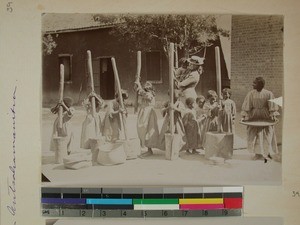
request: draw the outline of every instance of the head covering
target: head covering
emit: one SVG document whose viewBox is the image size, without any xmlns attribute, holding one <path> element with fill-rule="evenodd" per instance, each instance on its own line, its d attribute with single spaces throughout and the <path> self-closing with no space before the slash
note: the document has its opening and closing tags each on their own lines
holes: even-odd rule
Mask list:
<svg viewBox="0 0 300 225">
<path fill-rule="evenodd" d="M 187 64 L 187 58 L 184 57 L 180 59 L 179 62 L 180 66 L 184 66 L 182 65 Z"/>
<path fill-rule="evenodd" d="M 231 94 L 232 93 L 230 88 L 225 88 L 222 90 L 222 94 L 228 93 L 230 96 Z"/>
<path fill-rule="evenodd" d="M 123 100 L 124 100 L 128 99 L 129 95 L 128 96 L 128 91 L 123 89 L 121 89 L 121 93 Z M 117 91 L 115 94 L 115 98 L 118 98 L 119 95 Z"/>
<path fill-rule="evenodd" d="M 256 77 L 255 80 L 258 86 L 258 89 L 263 89 L 265 85 L 265 81 L 263 77 Z"/>
<path fill-rule="evenodd" d="M 205 101 L 205 97 L 203 95 L 199 95 L 196 99 L 196 103 L 200 102 L 204 102 Z"/>
<path fill-rule="evenodd" d="M 207 98 L 210 99 L 212 97 L 218 98 L 216 97 L 218 96 L 217 93 L 213 90 L 209 90 L 207 94 Z"/>
<path fill-rule="evenodd" d="M 68 108 L 72 106 L 73 104 L 73 99 L 69 97 L 65 97 L 63 100 L 63 101 Z"/>
<path fill-rule="evenodd" d="M 193 56 L 187 60 L 188 62 L 194 65 L 198 65 L 199 66 L 204 64 L 204 59 L 206 58 L 202 58 L 198 56 Z"/>
<path fill-rule="evenodd" d="M 195 99 L 191 97 L 188 97 L 186 100 L 186 105 L 188 106 L 189 105 L 193 105 L 191 104 L 195 103 Z"/>
<path fill-rule="evenodd" d="M 149 90 L 147 91 L 154 90 L 152 83 L 148 81 L 146 81 L 143 88 L 145 89 L 143 90 Z"/>
</svg>

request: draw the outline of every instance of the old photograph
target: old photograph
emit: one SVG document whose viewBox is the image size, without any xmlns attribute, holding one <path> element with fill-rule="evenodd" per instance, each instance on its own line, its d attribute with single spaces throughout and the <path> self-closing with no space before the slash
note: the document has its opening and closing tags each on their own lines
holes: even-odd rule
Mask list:
<svg viewBox="0 0 300 225">
<path fill-rule="evenodd" d="M 41 115 L 42 161 L 42 180 L 46 186 L 113 186 L 117 185 L 128 186 L 152 185 L 156 186 L 235 185 L 281 185 L 282 163 L 283 87 L 283 51 L 284 17 L 279 15 L 165 14 L 71 14 L 47 13 L 42 15 L 42 89 Z"/>
</svg>

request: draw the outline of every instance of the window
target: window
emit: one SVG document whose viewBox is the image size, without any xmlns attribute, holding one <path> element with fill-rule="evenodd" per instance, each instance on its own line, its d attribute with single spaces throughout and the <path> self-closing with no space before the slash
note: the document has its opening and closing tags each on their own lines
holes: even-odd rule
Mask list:
<svg viewBox="0 0 300 225">
<path fill-rule="evenodd" d="M 64 65 L 64 81 L 68 83 L 68 82 L 72 82 L 72 55 L 68 54 L 59 54 L 59 65 L 62 64 Z"/>
<path fill-rule="evenodd" d="M 146 52 L 146 64 L 147 80 L 153 83 L 162 83 L 162 65 L 161 52 L 159 51 L 149 51 L 151 52 Z"/>
</svg>

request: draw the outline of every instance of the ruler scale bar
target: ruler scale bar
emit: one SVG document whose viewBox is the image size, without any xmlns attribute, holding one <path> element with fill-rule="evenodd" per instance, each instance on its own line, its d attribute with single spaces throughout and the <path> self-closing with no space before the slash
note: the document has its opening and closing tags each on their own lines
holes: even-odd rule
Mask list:
<svg viewBox="0 0 300 225">
<path fill-rule="evenodd" d="M 226 210 L 222 209 L 214 210 L 112 210 L 106 209 L 108 210 L 98 209 L 93 210 L 77 209 L 42 209 L 42 215 L 48 217 L 136 217 L 140 218 L 151 217 L 206 217 L 225 216 L 223 217 L 242 216 L 242 209 L 234 210 Z M 152 214 L 150 213 L 155 212 Z"/>
<path fill-rule="evenodd" d="M 164 188 L 160 187 L 134 188 L 112 188 L 108 187 L 102 188 L 56 188 L 46 187 L 41 189 L 41 199 L 42 215 L 46 217 L 96 217 L 131 217 L 135 218 L 156 217 L 218 217 L 241 216 L 243 205 L 243 187 L 232 186 L 226 187 L 219 187 L 168 187 Z"/>
</svg>

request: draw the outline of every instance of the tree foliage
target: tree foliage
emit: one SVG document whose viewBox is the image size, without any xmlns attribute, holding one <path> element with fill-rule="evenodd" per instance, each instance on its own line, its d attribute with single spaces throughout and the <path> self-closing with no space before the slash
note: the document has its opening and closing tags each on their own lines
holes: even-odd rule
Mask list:
<svg viewBox="0 0 300 225">
<path fill-rule="evenodd" d="M 111 33 L 127 44 L 131 50 L 152 50 L 159 42 L 162 46 L 167 57 L 168 47 L 170 42 L 176 43 L 177 47 L 181 49 L 185 52 L 185 55 L 194 54 L 202 49 L 211 45 L 213 41 L 219 38 L 220 35 L 227 37 L 229 36 L 229 31 L 217 28 L 215 16 L 209 15 L 167 15 L 163 14 L 159 15 L 127 15 L 116 16 L 114 15 L 109 16 L 99 15 L 99 21 L 106 23 L 115 23 Z"/>
<path fill-rule="evenodd" d="M 52 51 L 57 47 L 57 44 L 53 38 L 52 35 L 48 34 L 44 34 L 46 35 L 43 35 L 42 40 L 42 44 L 43 54 L 46 55 L 51 55 Z"/>
</svg>

